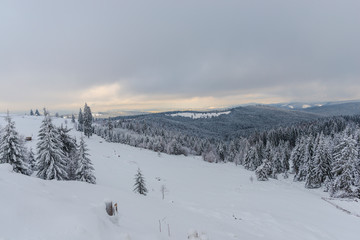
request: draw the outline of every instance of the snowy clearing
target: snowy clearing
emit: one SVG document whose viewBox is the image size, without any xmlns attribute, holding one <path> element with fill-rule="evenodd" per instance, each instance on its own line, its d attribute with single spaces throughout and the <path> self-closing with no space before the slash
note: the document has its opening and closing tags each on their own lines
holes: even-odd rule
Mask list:
<svg viewBox="0 0 360 240">
<path fill-rule="evenodd" d="M 200 157 L 170 156 L 115 143 L 108 143 L 96 136 L 86 139 L 94 166 L 97 180 L 97 185 L 71 181 L 47 181 L 11 172 L 11 165 L 4 164 L 0 165 L 0 240 L 47 239 L 67 239 L 114 239 L 133 240 L 138 239 L 151 240 L 178 239 L 227 240 L 236 239 L 299 240 L 316 239 L 329 240 L 342 239 L 351 240 L 360 239 L 360 218 L 342 211 L 322 199 L 329 196 L 320 190 L 309 190 L 304 188 L 302 183 L 292 182 L 291 175 L 289 179 L 271 180 L 267 182 L 249 181 L 254 174 L 232 164 L 213 164 L 202 161 Z M 26 143 L 28 147 L 36 148 L 37 133 L 43 117 L 13 116 L 18 132 L 24 136 L 32 136 L 34 140 Z M 147 196 L 138 195 L 133 192 L 134 177 L 138 168 L 142 170 L 149 192 Z M 353 214 L 359 214 L 360 202 L 343 200 L 330 200 Z M 118 202 L 119 214 L 114 217 L 107 216 L 104 202 L 108 200 Z M 54 119 L 55 125 L 65 124 L 65 119 Z M 161 186 L 166 185 L 165 199 L 162 200 Z M 72 132 L 79 140 L 80 132 Z M 4 126 L 4 121 L 1 117 L 0 124 Z M 68 127 L 72 126 L 68 120 Z"/>
<path fill-rule="evenodd" d="M 204 118 L 208 118 L 217 117 L 221 115 L 231 114 L 231 111 L 227 111 L 225 112 L 220 112 L 204 113 L 186 112 L 182 112 L 173 114 L 169 114 L 168 116 L 175 117 L 186 117 L 194 119 Z"/>
</svg>

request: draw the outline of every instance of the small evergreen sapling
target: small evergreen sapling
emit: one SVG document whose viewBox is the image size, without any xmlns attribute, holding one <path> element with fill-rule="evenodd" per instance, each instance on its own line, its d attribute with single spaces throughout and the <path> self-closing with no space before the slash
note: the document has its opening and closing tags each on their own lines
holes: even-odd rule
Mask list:
<svg viewBox="0 0 360 240">
<path fill-rule="evenodd" d="M 143 195 L 146 195 L 148 191 L 146 187 L 144 178 L 141 172 L 140 168 L 138 168 L 137 173 L 135 176 L 134 192 L 136 192 Z"/>
</svg>

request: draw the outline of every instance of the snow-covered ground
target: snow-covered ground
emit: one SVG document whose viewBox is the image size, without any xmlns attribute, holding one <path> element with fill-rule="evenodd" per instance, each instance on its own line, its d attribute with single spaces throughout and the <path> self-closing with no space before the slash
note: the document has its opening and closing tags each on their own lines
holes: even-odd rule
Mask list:
<svg viewBox="0 0 360 240">
<path fill-rule="evenodd" d="M 320 190 L 306 190 L 301 183 L 294 183 L 289 179 L 271 180 L 267 182 L 249 181 L 254 174 L 232 164 L 213 164 L 202 161 L 200 157 L 170 156 L 115 143 L 108 143 L 96 136 L 86 139 L 96 172 L 97 184 L 93 185 L 81 182 L 65 181 L 47 181 L 14 173 L 9 170 L 10 166 L 5 164 L 0 165 L 0 240 L 24 240 L 103 239 L 110 240 L 115 239 L 132 240 L 195 239 L 187 237 L 196 230 L 203 240 L 257 239 L 276 240 L 313 240 L 318 239 L 327 240 L 358 240 L 360 235 L 360 218 L 342 211 L 323 199 L 329 197 Z M 26 144 L 35 148 L 37 133 L 43 117 L 13 116 L 17 129 L 23 136 L 33 136 L 34 140 Z M 138 167 L 142 169 L 149 192 L 147 196 L 138 195 L 133 192 L 134 177 Z M 105 200 L 117 201 L 119 208 L 119 215 L 110 218 L 105 211 Z M 331 200 L 350 212 L 359 213 L 360 202 Z M 168 190 L 163 201 L 160 189 L 163 184 Z M 64 119 L 53 119 L 57 125 L 65 124 Z M 4 126 L 4 121 L 1 117 L 0 124 Z M 78 137 L 78 132 L 72 131 Z M 68 126 L 72 125 L 68 119 Z"/>
<path fill-rule="evenodd" d="M 219 112 L 203 113 L 187 112 L 183 112 L 172 114 L 171 114 L 168 116 L 175 117 L 179 116 L 182 117 L 186 117 L 194 119 L 204 118 L 208 118 L 217 117 L 221 115 L 228 114 L 232 113 L 230 112 L 232 111 L 227 111 L 225 112 Z"/>
</svg>

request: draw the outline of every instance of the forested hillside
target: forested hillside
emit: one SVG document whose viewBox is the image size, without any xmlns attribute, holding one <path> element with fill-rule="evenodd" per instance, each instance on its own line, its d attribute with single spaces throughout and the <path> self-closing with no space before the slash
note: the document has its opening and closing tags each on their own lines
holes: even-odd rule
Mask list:
<svg viewBox="0 0 360 240">
<path fill-rule="evenodd" d="M 303 121 L 306 121 L 318 119 L 321 115 L 299 111 L 277 108 L 264 105 L 257 105 L 255 106 L 247 106 L 234 108 L 221 111 L 199 112 L 190 111 L 182 112 L 170 112 L 133 116 L 111 118 L 112 121 L 117 120 L 120 122 L 130 122 L 137 123 L 137 122 L 149 125 L 153 125 L 155 123 L 163 128 L 179 131 L 185 134 L 189 134 L 195 136 L 210 138 L 227 139 L 236 136 L 246 136 L 256 131 L 268 129 L 281 126 L 286 126 Z M 204 114 L 205 117 L 190 117 L 195 114 Z M 220 114 L 225 112 L 228 114 Z M 189 117 L 185 117 L 187 113 Z"/>
<path fill-rule="evenodd" d="M 202 136 L 197 132 L 184 131 L 180 128 L 165 124 L 161 121 L 151 121 L 140 118 L 102 121 L 96 124 L 94 130 L 96 134 L 111 142 L 117 142 L 161 152 L 178 155 L 182 154 L 202 155 L 204 160 L 210 162 L 233 162 L 237 165 L 242 165 L 247 169 L 255 172 L 259 181 L 271 178 L 276 178 L 280 173 L 287 177 L 289 172 L 295 174 L 294 181 L 303 181 L 306 188 L 315 188 L 324 187 L 324 191 L 329 191 L 331 196 L 342 197 L 359 197 L 360 171 L 359 149 L 360 143 L 359 116 L 337 117 L 325 118 L 294 124 L 287 123 L 288 126 L 259 131 L 241 137 L 236 134 L 228 135 L 224 138 Z M 228 117 L 220 115 L 213 123 L 221 125 L 221 117 Z M 278 111 L 265 118 L 269 121 Z M 206 120 L 210 122 L 212 118 Z"/>
</svg>

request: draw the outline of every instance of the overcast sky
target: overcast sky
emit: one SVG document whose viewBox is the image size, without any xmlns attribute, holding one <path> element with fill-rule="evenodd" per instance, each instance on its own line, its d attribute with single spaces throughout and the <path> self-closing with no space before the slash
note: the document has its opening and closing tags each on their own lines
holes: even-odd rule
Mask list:
<svg viewBox="0 0 360 240">
<path fill-rule="evenodd" d="M 297 101 L 320 101 L 360 99 L 360 1 L 304 0 L 233 0 L 153 0 L 103 1 L 85 0 L 33 1 L 1 0 L 0 8 L 0 111 L 8 109 L 15 111 L 46 107 L 53 110 L 68 109 L 77 109 L 86 102 L 96 111 L 115 109 L 126 110 L 161 110 L 191 108 L 215 108 L 252 102 L 265 103 Z"/>
</svg>

